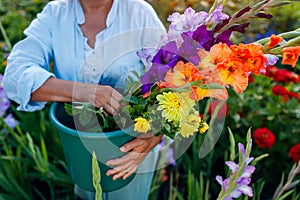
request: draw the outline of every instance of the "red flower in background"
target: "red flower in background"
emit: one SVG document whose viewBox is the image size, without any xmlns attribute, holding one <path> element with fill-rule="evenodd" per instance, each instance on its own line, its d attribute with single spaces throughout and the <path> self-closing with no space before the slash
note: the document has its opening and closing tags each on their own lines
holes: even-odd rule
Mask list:
<svg viewBox="0 0 300 200">
<path fill-rule="evenodd" d="M 290 98 L 293 97 L 299 100 L 300 100 L 299 95 L 298 93 L 293 92 L 289 92 L 288 95 Z"/>
<path fill-rule="evenodd" d="M 219 110 L 216 118 L 218 119 L 226 117 L 228 112 L 228 107 L 226 102 L 225 101 Z M 210 104 L 209 110 L 208 111 L 210 116 L 212 116 L 212 115 L 214 112 L 216 108 L 221 102 L 219 101 L 214 100 L 214 102 L 213 100 Z"/>
<path fill-rule="evenodd" d="M 249 75 L 248 78 L 248 83 L 253 83 L 254 81 L 254 77 L 251 75 Z"/>
<path fill-rule="evenodd" d="M 274 87 L 273 85 L 272 91 L 274 95 L 284 96 L 282 98 L 283 102 L 287 102 L 290 98 L 294 98 L 298 100 L 300 100 L 299 94 L 295 92 L 291 92 L 289 91 L 284 87 L 279 85 L 275 85 Z"/>
<path fill-rule="evenodd" d="M 275 85 L 274 87 L 273 85 L 272 91 L 274 95 L 278 95 L 285 96 L 289 94 L 289 91 L 284 87 L 279 85 Z"/>
<path fill-rule="evenodd" d="M 291 148 L 289 152 L 290 157 L 295 161 L 293 162 L 297 162 L 300 161 L 300 143 L 298 144 L 297 144 L 291 147 Z"/>
<path fill-rule="evenodd" d="M 255 130 L 253 134 L 254 142 L 261 148 L 271 148 L 275 142 L 275 136 L 271 131 L 266 128 L 259 128 Z"/>
<path fill-rule="evenodd" d="M 290 82 L 299 83 L 300 81 L 300 76 L 297 74 L 293 72 L 286 69 L 280 69 L 274 66 L 267 66 L 265 75 L 268 77 L 272 78 L 274 81 L 279 82 L 287 83 Z"/>
</svg>

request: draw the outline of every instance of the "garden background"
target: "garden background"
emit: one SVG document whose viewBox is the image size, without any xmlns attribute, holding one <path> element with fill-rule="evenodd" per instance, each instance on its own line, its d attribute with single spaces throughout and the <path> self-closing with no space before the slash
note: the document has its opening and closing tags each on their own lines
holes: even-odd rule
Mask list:
<svg viewBox="0 0 300 200">
<path fill-rule="evenodd" d="M 267 156 L 255 163 L 256 170 L 252 178 L 251 185 L 255 193 L 253 199 L 272 199 L 276 189 L 281 183 L 285 184 L 292 166 L 300 159 L 300 91 L 299 64 L 294 68 L 279 65 L 269 70 L 268 76 L 253 76 L 247 90 L 242 94 L 231 93 L 226 107 L 222 106 L 217 117 L 226 117 L 221 136 L 213 150 L 206 156 L 200 159 L 198 154 L 203 138 L 199 134 L 185 153 L 177 160 L 163 169 L 156 171 L 149 199 L 187 199 L 191 200 L 208 199 L 216 199 L 221 187 L 215 179 L 216 175 L 226 176 L 230 172 L 223 162 L 230 158 L 230 145 L 227 126 L 232 130 L 236 142 L 246 143 L 246 134 L 250 127 L 254 139 L 252 156 L 257 157 L 263 155 Z M 0 86 L 0 200 L 31 199 L 77 199 L 73 192 L 73 184 L 66 170 L 66 166 L 61 145 L 57 131 L 50 122 L 48 114 L 50 103 L 44 110 L 31 113 L 16 111 L 16 103 L 8 101 L 4 90 Z M 23 31 L 48 1 L 44 0 L 0 0 L 0 71 L 3 75 L 6 65 L 6 59 L 13 45 L 24 37 Z M 251 42 L 261 38 L 296 29 L 300 27 L 300 2 L 295 2 L 291 4 L 272 9 L 273 20 L 255 19 L 245 35 L 234 35 L 235 42 Z M 175 11 L 182 13 L 188 7 L 192 7 L 198 11 L 202 10 L 207 11 L 214 1 L 184 0 L 147 0 L 153 6 L 166 27 L 168 27 L 167 16 Z M 244 1 L 232 0 L 224 8 L 225 12 L 230 14 L 247 5 L 251 5 L 258 1 L 242 0 Z M 300 200 L 300 185 L 295 186 L 285 192 L 287 199 Z M 300 180 L 300 176 L 296 174 L 293 180 Z M 213 103 L 209 111 L 216 107 Z M 162 156 L 171 156 L 171 152 Z M 247 199 L 250 197 L 242 197 L 239 199 Z"/>
</svg>

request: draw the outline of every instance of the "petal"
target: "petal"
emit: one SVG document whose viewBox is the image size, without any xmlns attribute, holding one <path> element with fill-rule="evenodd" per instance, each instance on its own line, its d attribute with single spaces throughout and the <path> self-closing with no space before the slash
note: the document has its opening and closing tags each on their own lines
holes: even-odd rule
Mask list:
<svg viewBox="0 0 300 200">
<path fill-rule="evenodd" d="M 223 180 L 222 176 L 218 175 L 216 177 L 217 182 L 223 187 L 224 187 Z"/>
<path fill-rule="evenodd" d="M 232 172 L 233 173 L 237 171 L 239 167 L 237 164 L 231 161 L 227 161 L 225 162 L 226 164 Z"/>
<path fill-rule="evenodd" d="M 247 166 L 241 176 L 242 177 L 250 177 L 252 173 L 253 174 L 255 170 L 255 167 L 253 166 Z"/>
<path fill-rule="evenodd" d="M 243 185 L 237 189 L 244 194 L 249 196 L 250 197 L 254 196 L 253 195 L 253 191 L 251 187 L 247 185 Z"/>
</svg>

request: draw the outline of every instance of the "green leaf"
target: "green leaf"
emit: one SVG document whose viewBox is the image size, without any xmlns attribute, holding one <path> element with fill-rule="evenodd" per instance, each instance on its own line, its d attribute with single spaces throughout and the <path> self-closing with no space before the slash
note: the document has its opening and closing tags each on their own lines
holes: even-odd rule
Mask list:
<svg viewBox="0 0 300 200">
<path fill-rule="evenodd" d="M 64 106 L 65 110 L 67 114 L 72 116 L 73 114 L 72 109 L 73 111 L 73 109 L 72 105 L 71 105 L 67 103 L 65 103 Z"/>
<path fill-rule="evenodd" d="M 82 125 L 85 126 L 89 124 L 93 117 L 93 113 L 91 113 L 88 109 L 84 108 L 80 114 L 79 116 L 79 120 Z"/>
<path fill-rule="evenodd" d="M 131 96 L 125 96 L 121 101 L 121 103 L 125 102 L 124 103 L 130 102 L 128 103 L 138 104 L 139 100 L 138 102 L 138 98 Z"/>
<path fill-rule="evenodd" d="M 206 89 L 224 89 L 224 87 L 218 84 L 212 83 L 208 84 L 203 84 L 198 86 L 199 88 Z"/>
</svg>

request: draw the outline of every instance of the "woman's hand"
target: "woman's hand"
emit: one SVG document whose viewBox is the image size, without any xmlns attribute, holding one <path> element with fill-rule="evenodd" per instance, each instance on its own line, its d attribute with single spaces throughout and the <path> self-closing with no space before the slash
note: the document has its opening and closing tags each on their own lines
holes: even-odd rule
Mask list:
<svg viewBox="0 0 300 200">
<path fill-rule="evenodd" d="M 49 77 L 43 85 L 31 94 L 31 101 L 47 101 L 70 102 L 87 102 L 91 103 L 94 107 L 103 107 L 106 112 L 110 114 L 115 115 L 120 107 L 120 101 L 123 97 L 122 95 L 110 86 L 94 84 L 87 84 L 79 82 L 76 82 L 58 79 L 53 77 Z"/>
<path fill-rule="evenodd" d="M 120 93 L 111 87 L 106 85 L 89 84 L 85 84 L 85 85 L 81 90 L 80 94 L 78 95 L 80 99 L 84 99 L 84 101 L 89 102 L 94 106 L 100 108 L 98 107 L 103 107 L 106 112 L 110 114 L 115 115 L 120 107 L 121 107 L 120 103 L 119 103 L 123 97 Z"/>
<path fill-rule="evenodd" d="M 109 170 L 106 173 L 107 176 L 113 175 L 113 180 L 123 177 L 123 181 L 124 180 L 134 173 L 135 173 L 138 167 L 144 159 L 149 152 L 160 142 L 162 135 L 158 136 L 150 136 L 150 138 L 148 134 L 148 137 L 144 137 L 142 138 L 140 137 L 136 138 L 120 147 L 120 151 L 125 152 L 129 152 L 123 156 L 122 157 L 107 161 L 105 164 L 114 168 Z"/>
</svg>

